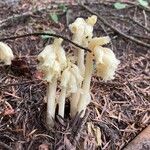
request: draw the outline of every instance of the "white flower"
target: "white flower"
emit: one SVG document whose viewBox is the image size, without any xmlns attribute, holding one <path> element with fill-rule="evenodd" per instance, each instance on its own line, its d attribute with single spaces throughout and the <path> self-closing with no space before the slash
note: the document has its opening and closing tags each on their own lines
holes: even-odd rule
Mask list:
<svg viewBox="0 0 150 150">
<path fill-rule="evenodd" d="M 69 70 L 70 68 L 69 67 L 65 69 L 62 74 L 61 79 L 61 86 L 67 88 L 68 84 L 69 83 L 71 74 Z"/>
<path fill-rule="evenodd" d="M 104 45 L 109 43 L 110 42 L 110 38 L 107 36 L 104 37 L 96 37 L 91 39 L 89 43 L 88 47 L 92 52 L 94 56 L 96 63 L 96 68 L 98 77 L 99 76 L 104 80 L 106 80 L 104 81 L 110 80 L 114 78 L 114 75 L 119 63 L 121 62 L 117 59 L 115 55 L 111 49 L 102 47 Z"/>
<path fill-rule="evenodd" d="M 81 46 L 87 47 L 88 45 L 89 40 L 92 38 L 93 34 L 93 27 L 97 20 L 97 17 L 94 15 L 90 17 L 87 17 L 89 18 L 85 20 L 82 18 L 78 18 L 71 24 L 69 26 L 70 29 L 73 34 L 73 41 L 78 44 L 83 45 Z"/>
<path fill-rule="evenodd" d="M 4 62 L 6 66 L 7 65 L 10 65 L 12 60 L 14 59 L 14 56 L 12 51 L 10 47 L 6 44 L 2 42 L 0 42 L 0 61 Z"/>
<path fill-rule="evenodd" d="M 55 51 L 52 46 L 53 45 L 47 45 L 42 52 L 38 55 L 38 59 L 40 63 L 39 64 L 38 68 L 42 70 L 47 70 L 53 67 L 54 61 L 55 63 L 56 57 Z"/>
<path fill-rule="evenodd" d="M 102 46 L 108 44 L 110 42 L 110 38 L 107 36 L 103 36 L 105 37 L 95 37 L 90 40 L 88 47 L 90 49 L 93 51 L 94 48 L 98 46 Z"/>
<path fill-rule="evenodd" d="M 98 47 L 97 47 L 94 49 L 96 61 L 96 65 L 97 75 L 99 76 L 105 81 L 109 80 L 114 79 L 115 72 L 118 66 L 118 65 L 120 62 L 116 57 L 112 50 L 108 48 L 105 48 L 100 46 Z"/>
<path fill-rule="evenodd" d="M 92 26 L 94 26 L 97 21 L 97 16 L 96 15 L 92 15 L 92 16 L 87 18 L 86 21 L 86 23 Z"/>
<path fill-rule="evenodd" d="M 73 34 L 73 42 L 78 43 L 76 44 L 81 44 L 82 42 L 82 40 L 84 32 L 85 24 L 85 20 L 82 18 L 77 18 L 73 23 L 69 25 L 69 28 Z"/>
<path fill-rule="evenodd" d="M 81 77 L 80 72 L 77 66 L 73 64 L 70 65 L 72 66 L 67 67 L 63 72 L 61 78 L 61 86 L 65 88 L 66 88 L 68 93 L 73 93 L 77 92 L 77 91 L 79 88 L 79 86 L 83 80 L 82 75 Z"/>
<path fill-rule="evenodd" d="M 78 66 L 74 64 L 72 64 L 72 67 L 70 69 L 71 73 L 73 74 L 76 79 L 78 86 L 83 80 L 83 78 L 80 73 Z"/>
<path fill-rule="evenodd" d="M 78 84 L 76 79 L 74 75 L 72 74 L 71 73 L 70 78 L 68 85 L 68 93 L 76 93 L 78 89 Z"/>
<path fill-rule="evenodd" d="M 94 48 L 94 52 L 93 52 L 95 57 L 96 63 L 97 64 L 103 63 L 103 57 L 104 53 L 102 49 L 101 51 L 99 47 L 95 47 L 97 48 Z"/>
<path fill-rule="evenodd" d="M 61 72 L 61 68 L 59 62 L 57 61 L 56 60 L 53 64 L 53 68 L 50 68 L 46 70 L 42 70 L 44 74 L 44 80 L 45 80 L 49 82 L 50 82 L 54 79 L 52 78 L 56 78 L 59 77 Z"/>
<path fill-rule="evenodd" d="M 67 64 L 66 59 L 65 52 L 62 46 L 61 45 L 61 44 L 63 40 L 60 38 L 54 40 L 53 44 L 49 45 L 46 46 L 42 52 L 38 55 L 38 59 L 40 62 L 38 68 L 40 70 L 44 73 L 44 79 L 49 82 L 52 82 L 53 78 L 56 78 L 60 76 L 61 72 L 66 66 Z"/>
<path fill-rule="evenodd" d="M 61 38 L 56 38 L 54 41 L 53 48 L 55 51 L 57 58 L 58 62 L 60 63 L 61 69 L 65 68 L 67 66 L 67 62 L 64 48 L 61 46 L 61 45 L 63 41 L 63 39 Z"/>
</svg>

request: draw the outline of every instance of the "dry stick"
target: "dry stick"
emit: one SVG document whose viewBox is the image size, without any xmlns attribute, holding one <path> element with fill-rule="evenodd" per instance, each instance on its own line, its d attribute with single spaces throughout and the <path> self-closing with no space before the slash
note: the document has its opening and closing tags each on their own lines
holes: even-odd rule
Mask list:
<svg viewBox="0 0 150 150">
<path fill-rule="evenodd" d="M 149 125 L 143 129 L 141 130 L 143 131 L 141 131 L 133 138 L 120 149 L 125 150 L 130 150 L 134 148 L 134 149 L 138 149 L 144 145 L 145 141 L 149 141 L 150 137 L 149 139 L 150 131 L 150 125 Z"/>
<path fill-rule="evenodd" d="M 133 18 L 126 16 L 116 15 L 112 15 L 113 17 L 117 17 L 117 19 L 124 20 L 124 19 L 128 19 L 139 26 L 140 27 L 147 31 L 148 32 L 150 32 L 150 29 L 146 27 Z M 110 16 L 111 15 L 107 16 L 110 17 Z"/>
<path fill-rule="evenodd" d="M 134 19 L 129 17 L 127 17 L 127 18 L 135 23 L 139 26 L 146 30 L 146 31 L 150 32 L 150 29 L 144 26 L 140 23 Z"/>
<path fill-rule="evenodd" d="M 92 11 L 89 7 L 82 5 L 84 4 L 78 4 L 90 13 L 97 16 L 100 21 L 101 21 L 110 28 L 114 30 L 116 33 L 120 34 L 123 38 L 128 39 L 142 46 L 144 46 L 148 48 L 150 48 L 150 44 L 148 44 L 139 40 L 134 38 L 134 37 L 127 35 L 116 28 L 110 24 L 101 16 L 97 13 Z"/>
<path fill-rule="evenodd" d="M 133 34 L 131 35 L 137 38 L 148 40 L 150 40 L 150 37 L 148 36 L 144 36 L 136 34 Z"/>
<path fill-rule="evenodd" d="M 37 33 L 32 33 L 21 35 L 9 37 L 4 38 L 0 38 L 0 41 L 11 40 L 19 38 L 27 37 L 30 36 L 34 36 L 45 35 L 54 37 L 61 38 L 70 43 L 76 46 L 76 47 L 80 47 L 79 48 L 84 50 L 87 51 L 91 52 L 92 51 L 87 48 L 81 46 L 73 42 L 67 38 L 61 35 L 50 33 L 46 33 L 42 32 L 44 33 L 40 32 L 35 32 Z"/>
</svg>

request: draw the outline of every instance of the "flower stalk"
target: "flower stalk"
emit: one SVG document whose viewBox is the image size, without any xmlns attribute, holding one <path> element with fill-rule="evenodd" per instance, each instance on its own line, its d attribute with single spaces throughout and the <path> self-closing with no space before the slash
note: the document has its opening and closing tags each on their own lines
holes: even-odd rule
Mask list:
<svg viewBox="0 0 150 150">
<path fill-rule="evenodd" d="M 78 103 L 80 98 L 81 90 L 78 90 L 77 93 L 73 93 L 71 98 L 70 105 L 70 113 L 71 117 L 73 117 L 77 114 L 78 110 L 77 111 Z"/>
<path fill-rule="evenodd" d="M 47 90 L 47 113 L 46 120 L 48 127 L 53 127 L 54 125 L 55 112 L 56 106 L 55 97 L 56 99 L 56 93 L 57 83 L 57 79 L 55 78 L 52 83 L 48 83 Z"/>
<path fill-rule="evenodd" d="M 58 114 L 64 118 L 65 106 L 66 92 L 66 88 L 62 88 L 61 91 L 58 103 L 59 107 Z"/>
<path fill-rule="evenodd" d="M 44 78 L 42 78 L 48 82 L 47 93 L 47 115 L 46 119 L 48 127 L 53 127 L 54 123 L 53 121 L 55 116 L 56 102 L 56 98 L 57 80 L 59 79 L 61 72 L 66 66 L 67 64 L 66 59 L 65 52 L 61 44 L 63 40 L 61 38 L 55 39 L 54 38 L 54 42 L 50 45 L 47 45 L 42 52 L 38 55 L 38 59 L 40 62 L 38 68 L 38 69 L 44 73 Z M 60 99 L 63 101 L 60 103 L 64 103 L 64 99 L 65 97 L 63 93 L 60 97 Z M 65 115 L 61 112 L 60 112 L 62 116 Z M 62 109 L 64 106 L 63 104 Z"/>
<path fill-rule="evenodd" d="M 77 18 L 69 27 L 71 31 L 73 34 L 73 41 L 85 47 L 88 47 L 88 42 L 92 39 L 93 33 L 93 27 L 97 20 L 97 18 L 94 14 L 93 16 L 89 17 L 85 20 L 82 18 Z M 85 62 L 84 57 L 85 54 L 83 50 L 81 49 L 76 49 L 78 50 L 77 57 L 77 64 L 79 68 L 80 72 L 83 77 L 85 76 Z M 76 93 L 72 95 L 71 108 L 71 115 L 73 118 L 77 112 L 77 106 L 79 101 L 81 92 L 78 89 L 77 93 Z M 82 82 L 80 85 L 81 88 L 82 84 Z"/>
<path fill-rule="evenodd" d="M 80 112 L 83 110 L 83 114 L 82 112 L 81 117 L 83 117 L 85 112 L 86 106 L 89 104 L 90 100 L 90 86 L 91 80 L 93 69 L 93 57 L 91 53 L 87 53 L 86 60 L 86 64 L 85 75 L 82 88 L 83 92 L 80 96 L 80 98 L 78 104 L 77 111 Z"/>
</svg>

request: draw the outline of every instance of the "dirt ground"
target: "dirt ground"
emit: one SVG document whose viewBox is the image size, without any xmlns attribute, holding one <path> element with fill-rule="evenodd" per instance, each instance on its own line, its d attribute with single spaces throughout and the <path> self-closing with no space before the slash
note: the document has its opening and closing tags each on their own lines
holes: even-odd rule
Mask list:
<svg viewBox="0 0 150 150">
<path fill-rule="evenodd" d="M 11 66 L 4 66 L 0 63 L 0 150 L 51 150 L 69 150 L 78 149 L 93 150 L 97 149 L 108 150 L 121 150 L 145 128 L 150 124 L 150 70 L 149 61 L 150 63 L 149 52 L 150 46 L 144 46 L 144 42 L 150 45 L 150 10 L 140 6 L 133 2 L 127 1 L 128 5 L 125 9 L 118 10 L 114 8 L 113 1 L 106 1 L 102 3 L 95 0 L 91 3 L 86 2 L 87 6 L 94 12 L 96 12 L 106 20 L 109 26 L 105 24 L 102 20 L 99 20 L 94 29 L 94 36 L 100 36 L 109 35 L 112 41 L 109 46 L 115 53 L 121 62 L 118 69 L 114 80 L 105 83 L 99 78 L 93 75 L 91 86 L 91 91 L 92 101 L 88 106 L 86 115 L 82 120 L 77 116 L 71 120 L 69 113 L 69 101 L 66 105 L 65 120 L 56 115 L 56 121 L 54 129 L 48 130 L 45 124 L 45 120 L 46 104 L 45 100 L 46 90 L 46 83 L 39 79 L 36 73 L 37 62 L 36 57 L 43 49 L 45 45 L 52 41 L 44 36 L 33 36 L 4 41 L 13 49 L 13 51 L 16 57 Z M 71 35 L 68 28 L 68 24 L 76 18 L 80 16 L 85 17 L 92 15 L 86 10 L 72 1 L 65 3 L 66 10 L 56 3 L 52 4 L 50 0 L 45 2 L 39 1 L 22 0 L 15 4 L 11 4 L 0 1 L 0 39 L 29 33 L 40 32 L 48 32 L 52 30 L 66 37 L 70 37 Z M 49 16 L 53 13 L 58 14 L 59 22 L 54 22 Z M 65 49 L 70 53 L 73 49 L 72 45 L 65 41 Z M 125 39 L 124 34 L 143 42 L 141 44 L 134 41 L 127 37 Z M 123 35 L 114 30 L 112 26 L 119 30 Z"/>
</svg>

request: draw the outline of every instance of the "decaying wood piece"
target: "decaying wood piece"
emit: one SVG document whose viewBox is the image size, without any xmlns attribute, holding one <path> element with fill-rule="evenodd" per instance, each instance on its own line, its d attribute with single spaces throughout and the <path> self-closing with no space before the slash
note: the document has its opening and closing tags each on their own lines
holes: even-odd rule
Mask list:
<svg viewBox="0 0 150 150">
<path fill-rule="evenodd" d="M 150 125 L 145 129 L 135 138 L 122 150 L 149 150 L 150 148 Z"/>
</svg>

